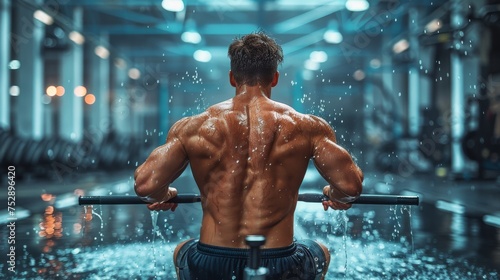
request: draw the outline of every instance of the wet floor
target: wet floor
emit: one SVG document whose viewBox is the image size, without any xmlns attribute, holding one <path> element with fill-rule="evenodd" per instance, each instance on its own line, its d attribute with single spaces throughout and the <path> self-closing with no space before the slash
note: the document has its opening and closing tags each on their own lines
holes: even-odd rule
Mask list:
<svg viewBox="0 0 500 280">
<path fill-rule="evenodd" d="M 109 205 L 86 207 L 76 205 L 76 197 L 81 194 L 90 195 L 131 194 L 133 183 L 129 172 L 110 176 L 101 176 L 69 183 L 52 184 L 48 182 L 28 181 L 18 183 L 17 206 L 16 210 L 18 218 L 15 222 L 15 275 L 10 271 L 8 238 L 10 234 L 6 215 L 1 218 L 1 279 L 175 279 L 171 253 L 178 242 L 198 235 L 201 209 L 199 204 L 180 205 L 175 212 L 150 213 L 143 205 Z M 348 211 L 323 211 L 321 205 L 301 202 L 297 205 L 295 235 L 297 239 L 310 238 L 319 240 L 328 246 L 333 254 L 327 279 L 500 279 L 500 228 L 490 221 L 485 222 L 484 215 L 476 215 L 440 200 L 427 200 L 423 188 L 417 190 L 407 185 L 406 193 L 414 191 L 423 195 L 421 206 L 394 206 L 356 205 Z M 197 190 L 188 175 L 180 177 L 175 185 L 179 190 L 192 193 Z M 307 175 L 302 192 L 311 192 L 314 185 L 320 190 L 323 182 L 313 175 Z M 370 191 L 378 188 L 373 181 L 367 180 L 365 190 Z M 390 189 L 394 193 L 400 193 L 398 189 Z"/>
</svg>

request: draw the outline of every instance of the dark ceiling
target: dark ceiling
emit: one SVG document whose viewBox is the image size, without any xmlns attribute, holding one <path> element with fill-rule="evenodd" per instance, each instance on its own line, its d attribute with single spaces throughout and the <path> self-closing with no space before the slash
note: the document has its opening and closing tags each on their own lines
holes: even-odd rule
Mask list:
<svg viewBox="0 0 500 280">
<path fill-rule="evenodd" d="M 487 3 L 486 1 L 406 0 L 369 0 L 370 6 L 368 10 L 360 12 L 349 12 L 345 6 L 346 0 L 318 0 L 314 1 L 294 0 L 185 0 L 185 9 L 181 12 L 172 12 L 162 9 L 162 0 L 49 0 L 38 6 L 32 0 L 23 0 L 15 3 L 33 9 L 43 9 L 55 17 L 55 24 L 49 28 L 46 36 L 50 36 L 50 28 L 60 27 L 67 33 L 77 28 L 86 38 L 85 48 L 90 48 L 98 44 L 104 44 L 109 48 L 112 58 L 123 58 L 132 66 L 141 69 L 152 67 L 162 73 L 183 73 L 194 70 L 210 73 L 228 69 L 227 46 L 235 37 L 262 29 L 277 39 L 284 49 L 285 59 L 282 70 L 296 72 L 302 70 L 311 52 L 315 50 L 325 51 L 328 55 L 328 61 L 322 64 L 320 71 L 325 72 L 331 77 L 344 77 L 353 73 L 357 69 L 365 69 L 373 58 L 381 59 L 385 55 L 392 56 L 392 46 L 399 40 L 408 37 L 411 28 L 422 37 L 427 23 L 434 19 L 440 19 L 444 25 L 449 25 L 450 11 L 454 2 L 459 3 L 467 17 L 474 13 Z M 181 35 L 189 22 L 194 22 L 203 40 L 198 44 L 191 44 L 181 41 Z M 329 44 L 323 38 L 324 32 L 331 27 L 332 22 L 336 22 L 344 38 L 341 44 Z M 212 59 L 209 63 L 201 63 L 193 60 L 193 53 L 198 49 L 211 51 Z M 80 7 L 83 12 L 83 22 L 81 28 L 75 27 L 72 17 L 75 7 Z M 416 20 L 410 20 L 410 11 L 416 11 Z M 213 79 L 219 79 L 221 75 L 213 75 Z M 448 26 L 443 26 L 442 33 L 446 30 Z"/>
</svg>

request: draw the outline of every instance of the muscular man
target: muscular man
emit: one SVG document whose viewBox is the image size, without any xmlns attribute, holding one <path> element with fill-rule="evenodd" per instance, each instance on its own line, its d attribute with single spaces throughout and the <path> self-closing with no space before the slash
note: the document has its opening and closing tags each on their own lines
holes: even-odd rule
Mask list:
<svg viewBox="0 0 500 280">
<path fill-rule="evenodd" d="M 277 68 L 283 59 L 282 49 L 275 41 L 260 31 L 237 39 L 229 47 L 228 53 L 231 61 L 230 83 L 236 89 L 234 98 L 215 105 L 198 115 L 182 119 L 173 125 L 167 137 L 166 144 L 155 149 L 144 163 L 137 168 L 135 175 L 136 194 L 153 203 L 148 206 L 149 210 L 174 210 L 177 205 L 164 202 L 177 195 L 177 190 L 169 185 L 184 171 L 189 162 L 202 198 L 203 216 L 199 240 L 188 240 L 178 245 L 173 255 L 179 279 L 242 279 L 248 255 L 244 239 L 248 235 L 264 235 L 267 241 L 263 250 L 261 265 L 269 268 L 271 274 L 268 279 L 322 279 L 327 272 L 330 256 L 327 247 L 312 240 L 294 240 L 293 231 L 295 210 L 298 197 L 298 191 L 311 158 L 319 171 L 329 184 L 322 191 L 331 199 L 323 204 L 324 209 L 349 209 L 351 201 L 357 198 L 362 190 L 363 175 L 347 151 L 338 145 L 332 128 L 319 117 L 299 113 L 288 106 L 271 100 L 271 89 L 277 85 L 279 76 Z"/>
</svg>

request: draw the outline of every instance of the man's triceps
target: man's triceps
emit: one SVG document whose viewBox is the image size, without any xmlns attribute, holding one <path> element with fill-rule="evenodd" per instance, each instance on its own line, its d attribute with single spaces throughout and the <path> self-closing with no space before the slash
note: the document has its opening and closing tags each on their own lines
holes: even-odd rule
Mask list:
<svg viewBox="0 0 500 280">
<path fill-rule="evenodd" d="M 314 162 L 319 172 L 322 176 L 331 186 L 330 195 L 331 198 L 339 201 L 345 203 L 351 202 L 357 198 L 361 192 L 360 185 L 362 181 L 362 177 L 359 169 L 356 165 L 351 156 L 347 151 L 335 143 L 329 140 L 325 140 L 318 144 L 314 158 Z"/>
</svg>

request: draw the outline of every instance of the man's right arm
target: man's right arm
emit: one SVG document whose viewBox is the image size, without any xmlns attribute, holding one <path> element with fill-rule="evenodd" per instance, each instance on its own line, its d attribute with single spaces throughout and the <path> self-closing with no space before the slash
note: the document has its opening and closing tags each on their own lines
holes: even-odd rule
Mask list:
<svg viewBox="0 0 500 280">
<path fill-rule="evenodd" d="M 173 205 L 166 204 L 164 205 L 157 205 L 177 195 L 177 189 L 168 186 L 184 171 L 188 163 L 188 157 L 183 145 L 176 133 L 176 132 L 182 125 L 184 121 L 180 121 L 173 125 L 169 133 L 165 144 L 155 149 L 149 156 L 144 163 L 137 168 L 135 172 L 135 193 L 145 201 L 153 203 L 147 207 L 152 210 L 162 210 L 170 209 Z"/>
<path fill-rule="evenodd" d="M 330 202 L 325 203 L 325 211 L 327 206 L 337 209 L 348 209 L 352 205 L 348 203 L 355 200 L 360 195 L 362 191 L 363 173 L 353 160 L 350 154 L 343 148 L 337 144 L 334 131 L 323 119 L 313 116 L 312 134 L 313 154 L 313 158 L 316 168 L 329 185 L 324 188 L 324 194 L 330 198 Z"/>
</svg>

